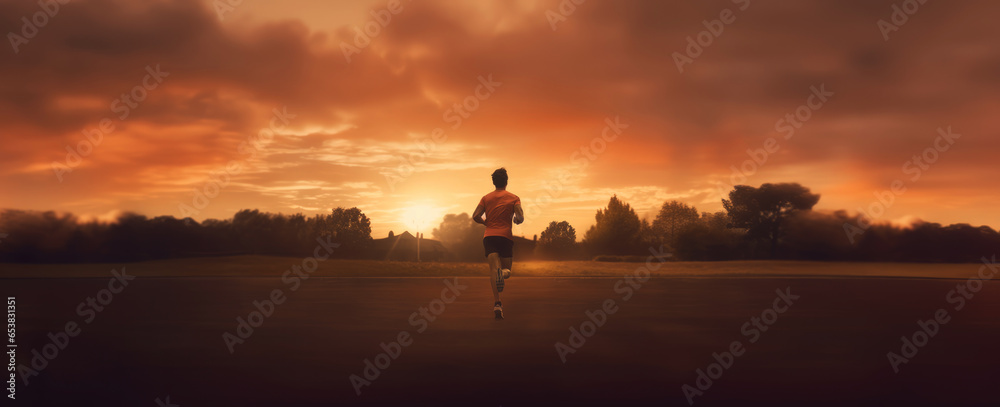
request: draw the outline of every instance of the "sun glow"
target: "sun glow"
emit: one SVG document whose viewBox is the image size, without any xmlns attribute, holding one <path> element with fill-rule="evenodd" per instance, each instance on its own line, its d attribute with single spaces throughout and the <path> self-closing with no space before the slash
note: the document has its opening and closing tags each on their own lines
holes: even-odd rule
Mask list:
<svg viewBox="0 0 1000 407">
<path fill-rule="evenodd" d="M 414 232 L 426 233 L 431 228 L 441 221 L 445 213 L 445 208 L 428 204 L 421 204 L 408 207 L 403 210 L 399 221 Z"/>
</svg>

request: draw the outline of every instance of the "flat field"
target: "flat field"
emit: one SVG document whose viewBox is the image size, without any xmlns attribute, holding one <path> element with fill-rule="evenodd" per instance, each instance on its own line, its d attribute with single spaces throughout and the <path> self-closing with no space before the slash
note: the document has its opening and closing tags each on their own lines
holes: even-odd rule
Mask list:
<svg viewBox="0 0 1000 407">
<path fill-rule="evenodd" d="M 930 265 L 926 264 L 789 262 L 652 263 L 646 280 L 645 263 L 518 262 L 503 294 L 506 320 L 492 320 L 492 297 L 484 264 L 327 260 L 306 278 L 284 273 L 303 259 L 278 257 L 242 256 L 112 264 L 50 265 L 0 264 L 0 295 L 16 298 L 16 364 L 34 371 L 17 376 L 17 405 L 156 405 L 157 398 L 178 405 L 466 405 L 689 405 L 724 405 L 998 405 L 997 381 L 1000 367 L 1000 285 L 993 281 L 971 282 L 983 264 Z M 889 352 L 905 356 L 906 362 L 890 363 Z M 919 342 L 911 353 L 902 337 Z M 67 324 L 76 324 L 75 335 L 64 335 Z M 934 328 L 935 312 L 948 318 Z M 123 271 L 134 279 L 112 276 Z"/>
</svg>

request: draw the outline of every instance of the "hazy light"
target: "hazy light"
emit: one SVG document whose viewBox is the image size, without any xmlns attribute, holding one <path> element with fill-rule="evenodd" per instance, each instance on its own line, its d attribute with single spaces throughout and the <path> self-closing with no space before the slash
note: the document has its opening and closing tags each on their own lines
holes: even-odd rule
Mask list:
<svg viewBox="0 0 1000 407">
<path fill-rule="evenodd" d="M 400 222 L 404 224 L 415 232 L 425 232 L 432 227 L 444 217 L 444 208 L 439 207 L 427 204 L 420 204 L 405 208 L 402 212 L 402 216 Z"/>
</svg>

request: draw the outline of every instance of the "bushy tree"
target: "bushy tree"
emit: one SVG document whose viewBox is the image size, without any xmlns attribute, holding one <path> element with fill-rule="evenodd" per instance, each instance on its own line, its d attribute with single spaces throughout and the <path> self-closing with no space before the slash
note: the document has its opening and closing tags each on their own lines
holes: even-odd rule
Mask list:
<svg viewBox="0 0 1000 407">
<path fill-rule="evenodd" d="M 559 260 L 564 260 L 573 258 L 577 256 L 576 230 L 566 221 L 556 222 L 553 220 L 541 234 L 537 241 L 536 252 L 543 258 Z"/>
<path fill-rule="evenodd" d="M 648 248 L 650 247 L 655 248 L 665 243 L 663 239 L 655 230 L 650 221 L 644 218 L 641 221 L 640 226 L 638 243 L 641 248 Z"/>
<path fill-rule="evenodd" d="M 355 257 L 359 254 L 364 252 L 371 242 L 371 230 L 370 221 L 366 215 L 359 209 L 355 207 L 347 209 L 338 207 L 334 209 L 328 218 L 326 225 L 328 231 L 334 235 L 332 240 L 342 245 L 337 249 L 342 252 L 345 257 Z"/>
<path fill-rule="evenodd" d="M 679 259 L 688 261 L 709 260 L 727 260 L 739 258 L 743 256 L 741 232 L 728 227 L 728 218 L 725 212 L 720 211 L 713 213 L 704 212 L 698 219 L 686 223 L 677 233 L 676 243 L 673 249 Z"/>
<path fill-rule="evenodd" d="M 641 246 L 639 239 L 640 235 L 641 223 L 634 210 L 628 204 L 613 196 L 605 209 L 598 210 L 595 216 L 596 223 L 586 233 L 584 237 L 584 244 L 591 255 L 624 255 L 641 253 L 645 248 Z"/>
<path fill-rule="evenodd" d="M 658 238 L 663 242 L 672 247 L 676 244 L 676 236 L 686 225 L 699 221 L 699 215 L 696 208 L 676 200 L 672 200 L 664 203 L 658 213 L 651 227 Z"/>
<path fill-rule="evenodd" d="M 733 227 L 745 229 L 749 238 L 766 240 L 770 242 L 771 257 L 775 257 L 777 253 L 778 243 L 783 231 L 783 224 L 787 218 L 798 211 L 809 210 L 818 202 L 820 195 L 811 193 L 810 189 L 795 183 L 787 183 L 773 184 L 767 183 L 758 188 L 744 185 L 737 185 L 729 194 L 729 199 L 724 199 L 723 204 Z"/>
</svg>

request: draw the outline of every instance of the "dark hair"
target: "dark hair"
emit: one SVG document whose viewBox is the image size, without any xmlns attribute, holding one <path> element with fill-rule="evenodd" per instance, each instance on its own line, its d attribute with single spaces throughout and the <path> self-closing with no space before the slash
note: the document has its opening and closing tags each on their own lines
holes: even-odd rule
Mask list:
<svg viewBox="0 0 1000 407">
<path fill-rule="evenodd" d="M 498 188 L 505 188 L 508 183 L 508 177 L 507 172 L 505 168 L 501 167 L 493 172 L 491 176 L 494 186 Z"/>
</svg>

